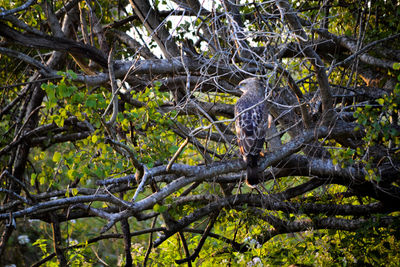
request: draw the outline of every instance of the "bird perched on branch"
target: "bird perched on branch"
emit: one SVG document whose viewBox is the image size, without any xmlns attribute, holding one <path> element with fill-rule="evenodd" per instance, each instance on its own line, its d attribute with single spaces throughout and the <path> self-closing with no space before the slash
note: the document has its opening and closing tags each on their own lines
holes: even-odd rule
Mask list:
<svg viewBox="0 0 400 267">
<path fill-rule="evenodd" d="M 259 79 L 255 78 L 248 78 L 239 83 L 238 87 L 243 93 L 235 105 L 235 125 L 240 152 L 247 165 L 246 183 L 252 188 L 262 180 L 262 171 L 259 170 L 258 163 L 264 144 L 267 131 L 270 126 L 273 118 L 269 115 L 265 99 L 265 87 Z"/>
</svg>

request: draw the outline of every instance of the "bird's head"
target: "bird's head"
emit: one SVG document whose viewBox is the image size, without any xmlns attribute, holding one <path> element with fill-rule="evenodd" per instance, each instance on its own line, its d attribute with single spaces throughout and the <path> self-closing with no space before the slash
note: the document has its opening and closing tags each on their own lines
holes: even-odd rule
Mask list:
<svg viewBox="0 0 400 267">
<path fill-rule="evenodd" d="M 258 94 L 264 95 L 265 91 L 264 85 L 263 85 L 262 81 L 257 78 L 249 78 L 244 80 L 239 83 L 238 88 L 240 90 L 244 93 L 246 93 L 250 91 L 256 93 L 260 93 Z"/>
</svg>

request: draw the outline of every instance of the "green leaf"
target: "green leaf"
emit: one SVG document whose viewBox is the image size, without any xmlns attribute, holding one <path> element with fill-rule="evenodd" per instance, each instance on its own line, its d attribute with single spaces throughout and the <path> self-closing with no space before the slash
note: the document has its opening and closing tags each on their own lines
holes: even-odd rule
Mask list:
<svg viewBox="0 0 400 267">
<path fill-rule="evenodd" d="M 75 80 L 76 78 L 77 80 L 77 74 L 71 70 L 67 70 L 67 72 L 71 77 L 71 78 Z"/>
<path fill-rule="evenodd" d="M 31 179 L 30 183 L 31 181 L 31 185 L 32 187 L 35 183 L 36 177 L 37 179 L 37 174 L 36 173 L 32 173 L 31 175 Z"/>
<path fill-rule="evenodd" d="M 57 151 L 56 151 L 53 156 L 52 160 L 55 162 L 59 162 L 61 158 L 61 153 Z"/>
<path fill-rule="evenodd" d="M 75 196 L 78 194 L 78 189 L 76 188 L 72 188 L 71 191 L 72 191 L 72 195 Z"/>
<path fill-rule="evenodd" d="M 72 100 L 74 103 L 78 103 L 82 102 L 84 98 L 84 93 L 82 92 L 78 92 L 80 93 L 75 94 L 72 96 Z"/>
<path fill-rule="evenodd" d="M 54 115 L 53 119 L 57 126 L 59 127 L 63 127 L 64 125 L 64 119 L 63 117 L 58 115 Z"/>
<path fill-rule="evenodd" d="M 45 176 L 44 175 L 40 175 L 39 178 L 39 182 L 40 184 L 44 184 L 46 181 Z"/>
<path fill-rule="evenodd" d="M 173 145 L 168 148 L 168 149 L 170 153 L 175 153 L 178 149 L 179 147 L 175 145 Z"/>
<path fill-rule="evenodd" d="M 56 74 L 60 76 L 64 76 L 63 77 L 65 76 L 65 72 L 61 71 L 57 71 Z"/>
<path fill-rule="evenodd" d="M 168 207 L 164 206 L 158 204 L 155 204 L 153 208 L 154 211 L 157 212 L 161 213 L 166 211 L 168 209 L 166 208 Z"/>
<path fill-rule="evenodd" d="M 155 81 L 154 84 L 155 88 L 160 88 L 162 84 L 163 83 L 159 81 Z"/>
<path fill-rule="evenodd" d="M 67 197 L 71 196 L 70 195 L 69 185 L 68 184 L 67 189 L 65 195 Z"/>
<path fill-rule="evenodd" d="M 94 108 L 97 106 L 96 96 L 93 95 L 89 95 L 88 98 L 85 103 L 85 106 L 89 107 Z"/>
<path fill-rule="evenodd" d="M 74 180 L 76 173 L 77 172 L 73 169 L 69 169 L 71 170 L 68 170 L 67 174 L 70 180 Z"/>
<path fill-rule="evenodd" d="M 79 119 L 77 120 L 84 121 L 85 119 L 85 118 L 84 114 L 80 112 L 76 112 L 74 115 Z"/>
<path fill-rule="evenodd" d="M 383 100 L 385 99 L 380 98 L 376 100 L 380 105 L 383 105 L 385 101 Z"/>
<path fill-rule="evenodd" d="M 96 100 L 90 99 L 88 99 L 85 103 L 86 106 L 89 107 L 95 107 L 96 105 Z"/>
<path fill-rule="evenodd" d="M 50 103 L 55 103 L 57 100 L 55 93 L 56 91 L 56 86 L 51 83 L 49 84 L 43 84 L 42 83 L 41 88 L 46 91 L 47 96 Z"/>
<path fill-rule="evenodd" d="M 400 63 L 399 62 L 395 62 L 394 64 L 393 62 L 393 69 L 396 70 L 400 70 Z"/>
<path fill-rule="evenodd" d="M 66 84 L 65 83 L 61 83 L 58 85 L 58 89 L 57 92 L 60 97 L 60 98 L 64 98 L 69 96 L 68 93 L 68 88 Z"/>
</svg>

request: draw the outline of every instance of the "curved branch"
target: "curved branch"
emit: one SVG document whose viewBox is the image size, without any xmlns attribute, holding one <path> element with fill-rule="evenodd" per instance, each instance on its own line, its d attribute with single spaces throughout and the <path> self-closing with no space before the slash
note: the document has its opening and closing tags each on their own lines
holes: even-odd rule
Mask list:
<svg viewBox="0 0 400 267">
<path fill-rule="evenodd" d="M 365 46 L 361 49 L 357 50 L 357 43 L 353 40 L 346 36 L 337 36 L 331 33 L 325 29 L 315 29 L 315 32 L 327 39 L 333 40 L 337 44 L 347 49 L 353 53 L 353 54 L 342 61 L 337 63 L 334 67 L 338 66 L 343 65 L 359 56 L 361 61 L 367 64 L 372 65 L 383 68 L 388 69 L 394 70 L 393 68 L 393 64 L 396 61 L 389 61 L 380 59 L 369 55 L 366 52 L 379 43 L 387 41 L 400 37 L 400 33 L 395 34 L 388 37 L 380 40 L 374 41 Z"/>
<path fill-rule="evenodd" d="M 65 38 L 46 35 L 26 34 L 21 33 L 15 30 L 0 22 L 0 35 L 3 36 L 9 40 L 20 44 L 29 47 L 40 48 L 44 48 L 58 51 L 62 51 L 77 54 L 82 56 L 93 60 L 103 67 L 103 68 L 107 69 L 107 59 L 105 55 L 101 51 L 94 47 L 85 44 L 79 43 L 69 39 Z"/>
<path fill-rule="evenodd" d="M 88 202 L 99 201 L 104 201 L 112 203 L 116 205 L 120 205 L 121 204 L 120 200 L 116 200 L 108 194 L 98 194 L 96 195 L 82 196 L 78 196 L 47 201 L 48 202 L 39 203 L 30 207 L 14 212 L 13 213 L 13 217 L 17 218 L 28 215 L 33 213 L 37 213 L 48 208 L 63 208 L 68 205 Z M 9 218 L 9 212 L 5 213 L 0 213 L 0 220 L 4 220 Z M 106 215 L 105 218 L 109 219 Z"/>
<path fill-rule="evenodd" d="M 204 244 L 204 243 L 208 237 L 218 216 L 216 215 L 212 215 L 206 228 L 203 233 L 201 238 L 194 252 L 190 256 L 183 259 L 177 260 L 174 261 L 178 264 L 181 264 L 187 262 L 191 262 L 195 260 L 198 257 L 201 250 Z"/>
<path fill-rule="evenodd" d="M 42 74 L 47 77 L 50 76 L 60 76 L 56 74 L 56 71 L 44 65 L 40 62 L 20 52 L 9 49 L 8 48 L 0 47 L 0 53 L 3 54 L 16 58 L 17 58 L 37 68 L 41 74 Z M 2 27 L 0 24 L 0 28 Z"/>
<path fill-rule="evenodd" d="M 110 234 L 102 235 L 92 238 L 83 243 L 66 247 L 62 249 L 66 251 L 72 249 L 77 249 L 86 247 L 89 244 L 95 243 L 102 240 L 109 239 L 122 239 L 124 234 L 120 233 L 113 233 L 115 234 Z M 155 228 L 140 230 L 141 231 L 132 232 L 129 234 L 131 238 L 135 236 L 161 231 L 165 231 L 165 227 L 157 227 L 159 228 Z M 51 254 L 42 259 L 31 266 L 32 267 L 38 267 L 42 265 L 57 255 L 55 253 L 51 253 Z"/>
<path fill-rule="evenodd" d="M 271 218 L 271 216 L 267 216 L 262 210 L 258 210 L 256 213 L 258 217 L 277 227 L 274 229 L 265 231 L 261 235 L 257 237 L 258 242 L 262 244 L 265 243 L 273 237 L 280 234 L 288 233 L 292 233 L 306 231 L 310 229 L 330 229 L 337 230 L 354 231 L 364 226 L 372 227 L 371 224 L 372 223 L 377 227 L 387 227 L 391 225 L 395 222 L 399 220 L 399 216 L 373 217 L 366 219 L 362 218 L 356 219 L 347 219 L 330 217 L 326 218 L 314 218 L 311 220 L 298 220 L 290 222 L 290 221 L 277 220 L 277 218 Z"/>
<path fill-rule="evenodd" d="M 0 18 L 5 16 L 19 12 L 26 9 L 30 6 L 36 2 L 36 0 L 29 0 L 25 2 L 25 3 L 18 7 L 13 9 L 4 11 L 0 13 Z"/>
<path fill-rule="evenodd" d="M 394 210 L 390 208 L 384 208 L 383 203 L 378 203 L 363 205 L 345 205 L 323 204 L 305 203 L 289 202 L 283 201 L 282 196 L 278 194 L 261 196 L 252 194 L 245 194 L 241 195 L 233 195 L 225 198 L 221 198 L 199 209 L 177 221 L 172 228 L 167 231 L 154 242 L 154 247 L 157 247 L 171 236 L 185 227 L 211 213 L 226 207 L 238 207 L 245 204 L 249 206 L 263 208 L 263 211 L 268 210 L 276 210 L 283 211 L 287 213 L 304 214 L 315 214 L 338 215 L 369 215 L 373 213 L 380 213 L 383 211 Z"/>
</svg>

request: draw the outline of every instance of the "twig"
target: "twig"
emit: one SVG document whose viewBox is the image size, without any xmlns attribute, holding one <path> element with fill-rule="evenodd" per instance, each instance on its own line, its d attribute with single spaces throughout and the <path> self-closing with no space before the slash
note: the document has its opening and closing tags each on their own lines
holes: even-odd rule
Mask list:
<svg viewBox="0 0 400 267">
<path fill-rule="evenodd" d="M 190 256 L 190 252 L 187 245 L 186 239 L 183 232 L 179 230 L 178 235 L 181 241 L 185 254 L 186 258 L 189 258 Z M 188 267 L 192 267 L 191 261 L 190 260 L 188 261 L 187 262 Z"/>
<path fill-rule="evenodd" d="M 122 143 L 114 140 L 110 138 L 106 138 L 106 143 L 110 143 L 113 145 L 123 148 L 128 154 L 133 164 L 138 172 L 135 177 L 137 181 L 141 178 L 142 178 L 144 171 L 144 166 L 136 157 L 134 153 L 130 147 L 125 144 Z"/>
<path fill-rule="evenodd" d="M 145 267 L 147 264 L 147 260 L 148 260 L 153 244 L 153 240 L 152 242 L 153 236 L 153 232 L 151 232 L 149 238 L 149 244 L 145 254 L 145 257 L 143 262 L 143 266 Z M 157 215 L 153 220 L 151 227 L 151 229 L 154 229 L 157 219 Z"/>
<path fill-rule="evenodd" d="M 28 200 L 14 192 L 10 190 L 2 188 L 0 188 L 0 192 L 3 192 L 9 194 L 27 204 L 30 202 Z"/>
<path fill-rule="evenodd" d="M 231 144 L 227 139 L 226 137 L 222 132 L 215 122 L 207 112 L 199 105 L 194 101 L 192 100 L 190 100 L 198 109 L 215 127 L 218 132 L 222 138 L 225 142 L 227 144 L 228 144 L 229 149 L 227 149 L 228 151 L 231 150 Z"/>
<path fill-rule="evenodd" d="M 117 185 L 121 183 L 129 183 L 131 182 L 136 183 L 136 181 L 134 175 L 128 175 L 123 177 L 117 178 L 112 178 L 104 180 L 100 180 L 96 181 L 96 185 L 104 185 L 115 184 Z"/>
<path fill-rule="evenodd" d="M 175 153 L 169 162 L 166 168 L 167 173 L 170 169 L 175 160 L 176 160 L 186 145 L 188 144 L 189 138 L 186 138 L 184 142 L 183 142 L 179 148 Z"/>
<path fill-rule="evenodd" d="M 4 47 L 0 47 L 0 53 L 3 54 L 17 58 L 29 64 L 34 66 L 40 70 L 38 71 L 46 77 L 50 77 L 53 78 L 58 76 L 55 71 L 44 65 L 39 61 L 24 54 L 20 52 L 9 49 Z"/>
<path fill-rule="evenodd" d="M 42 105 L 37 107 L 28 115 L 28 117 L 27 118 L 15 136 L 13 142 L 15 142 L 18 138 L 22 132 L 26 125 L 29 121 L 32 116 L 40 109 L 46 107 Z"/>
<path fill-rule="evenodd" d="M 112 115 L 110 119 L 107 123 L 107 125 L 113 126 L 115 124 L 118 112 L 118 97 L 117 95 L 119 91 L 119 87 L 118 89 L 117 86 L 115 79 L 113 55 L 114 55 L 114 45 L 110 50 L 108 58 L 108 62 L 109 78 L 111 82 L 112 92 L 112 98 L 109 105 L 108 106 L 101 117 L 104 119 L 112 105 L 113 109 Z"/>
<path fill-rule="evenodd" d="M 142 192 L 145 185 L 149 176 L 151 175 L 149 174 L 151 173 L 147 172 L 147 169 L 144 165 L 144 175 L 143 175 L 140 183 L 132 199 L 132 202 L 135 202 L 137 197 L 140 192 Z"/>
<path fill-rule="evenodd" d="M 15 106 L 22 98 L 32 87 L 31 86 L 27 86 L 19 93 L 18 93 L 16 98 L 15 98 L 3 108 L 0 111 L 0 121 L 2 117 L 5 114 Z M 14 86 L 10 85 L 8 88 L 8 86 L 0 87 L 0 91 L 2 89 L 12 88 Z M 28 84 L 38 82 L 36 81 L 32 82 L 28 82 Z"/>
<path fill-rule="evenodd" d="M 90 244 L 106 239 L 112 239 L 116 238 L 120 239 L 123 238 L 123 234 L 119 233 L 115 233 L 113 234 L 101 235 L 90 239 L 83 243 L 66 247 L 64 250 L 83 248 Z M 130 233 L 130 236 L 136 236 L 154 232 L 163 231 L 166 229 L 162 227 L 157 228 L 147 229 L 146 229 Z M 53 253 L 51 254 L 32 265 L 30 266 L 33 267 L 38 267 L 50 260 L 57 254 Z"/>
<path fill-rule="evenodd" d="M 60 224 L 56 214 L 52 212 L 49 213 L 50 217 L 53 234 L 53 245 L 57 258 L 59 262 L 59 266 L 66 267 L 67 265 L 67 261 L 64 254 L 64 250 L 61 248 L 62 242 Z"/>
<path fill-rule="evenodd" d="M 131 245 L 131 239 L 128 219 L 124 219 L 122 220 L 121 221 L 121 226 L 123 234 L 124 245 L 125 255 L 126 260 L 125 261 L 125 266 L 127 267 L 131 267 L 132 265 Z"/>
<path fill-rule="evenodd" d="M 398 33 L 388 37 L 378 40 L 372 42 L 365 46 L 361 49 L 357 51 L 353 54 L 342 61 L 335 64 L 333 68 L 335 68 L 338 66 L 339 66 L 343 65 L 352 60 L 359 55 L 364 53 L 371 49 L 374 46 L 382 42 L 385 42 L 398 37 L 400 36 L 400 33 Z"/>
<path fill-rule="evenodd" d="M 307 104 L 301 91 L 297 84 L 292 77 L 288 71 L 281 66 L 279 64 L 277 70 L 283 74 L 286 78 L 289 86 L 295 95 L 299 104 L 304 126 L 306 129 L 310 127 L 311 122 L 308 110 L 307 109 Z"/>
<path fill-rule="evenodd" d="M 174 261 L 178 264 L 181 264 L 186 262 L 190 263 L 190 262 L 195 260 L 198 257 L 201 250 L 205 242 L 209 235 L 210 231 L 211 231 L 216 220 L 218 216 L 218 212 L 217 214 L 214 214 L 210 219 L 206 229 L 205 230 L 200 240 L 198 245 L 192 255 L 189 256 L 184 259 L 176 260 Z"/>
<path fill-rule="evenodd" d="M 22 182 L 17 178 L 11 174 L 10 174 L 8 170 L 5 170 L 0 176 L 0 181 L 4 174 L 10 178 L 14 181 L 19 184 L 26 194 L 28 198 L 30 200 L 29 202 L 26 198 L 20 199 L 26 203 L 31 204 L 35 201 L 30 194 L 29 190 L 28 190 L 23 182 Z M 18 197 L 20 197 L 19 194 Z"/>
</svg>

